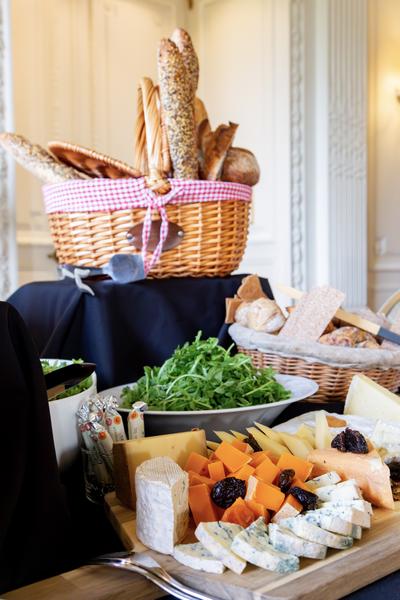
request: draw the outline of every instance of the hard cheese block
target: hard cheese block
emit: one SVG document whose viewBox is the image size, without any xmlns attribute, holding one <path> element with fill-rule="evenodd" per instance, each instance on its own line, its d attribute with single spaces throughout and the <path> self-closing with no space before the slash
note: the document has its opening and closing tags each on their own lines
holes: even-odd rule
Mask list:
<svg viewBox="0 0 400 600">
<path fill-rule="evenodd" d="M 189 520 L 188 493 L 188 474 L 179 467 L 174 461 L 167 457 L 158 457 L 144 462 L 137 468 L 135 478 L 137 499 L 136 508 L 136 533 L 140 541 L 149 548 L 165 554 L 172 554 L 175 545 L 183 540 L 186 534 Z"/>
<path fill-rule="evenodd" d="M 344 414 L 350 414 L 357 415 L 373 419 L 381 419 L 387 421 L 395 421 L 400 422 L 400 397 L 363 375 L 355 375 L 352 380 L 346 399 L 344 410 Z"/>
<path fill-rule="evenodd" d="M 135 485 L 135 473 L 138 466 L 146 460 L 161 456 L 167 456 L 176 462 L 180 467 L 184 467 L 192 451 L 207 457 L 206 437 L 204 430 L 193 431 L 149 437 L 114 443 L 113 449 L 114 465 L 114 475 L 116 494 L 121 503 L 134 509 L 136 504 Z"/>
<path fill-rule="evenodd" d="M 377 506 L 392 509 L 394 508 L 394 504 L 390 481 L 390 473 L 389 469 L 383 462 L 377 451 L 374 450 L 366 454 L 358 454 L 347 452 L 341 452 L 333 448 L 319 450 L 315 449 L 308 456 L 308 460 L 322 470 L 328 471 L 333 470 L 337 472 L 342 479 L 355 479 L 365 498 Z"/>
</svg>

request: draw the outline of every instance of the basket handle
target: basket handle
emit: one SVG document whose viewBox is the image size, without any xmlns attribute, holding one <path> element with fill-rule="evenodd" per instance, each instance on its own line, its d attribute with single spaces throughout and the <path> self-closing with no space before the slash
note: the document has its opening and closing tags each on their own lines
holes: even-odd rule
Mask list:
<svg viewBox="0 0 400 600">
<path fill-rule="evenodd" d="M 379 309 L 378 312 L 383 314 L 386 318 L 389 315 L 400 301 L 400 290 L 398 290 L 390 296 L 382 305 Z"/>
</svg>

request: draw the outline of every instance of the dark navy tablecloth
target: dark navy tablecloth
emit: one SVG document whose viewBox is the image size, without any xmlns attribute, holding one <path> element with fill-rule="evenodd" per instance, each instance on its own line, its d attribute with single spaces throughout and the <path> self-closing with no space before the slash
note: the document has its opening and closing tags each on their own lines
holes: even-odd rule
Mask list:
<svg viewBox="0 0 400 600">
<path fill-rule="evenodd" d="M 233 297 L 244 275 L 237 275 L 224 278 L 190 278 L 141 281 L 129 284 L 118 284 L 110 280 L 90 281 L 95 297 L 80 291 L 73 280 L 29 283 L 18 290 L 7 300 L 20 312 L 32 335 L 41 356 L 48 358 L 80 358 L 97 364 L 98 391 L 114 386 L 131 382 L 142 376 L 144 365 L 161 365 L 172 353 L 177 346 L 193 338 L 200 329 L 204 337 L 217 336 L 225 346 L 231 342 L 224 325 L 225 311 L 225 297 Z M 262 280 L 266 293 L 271 294 L 267 280 Z"/>
</svg>

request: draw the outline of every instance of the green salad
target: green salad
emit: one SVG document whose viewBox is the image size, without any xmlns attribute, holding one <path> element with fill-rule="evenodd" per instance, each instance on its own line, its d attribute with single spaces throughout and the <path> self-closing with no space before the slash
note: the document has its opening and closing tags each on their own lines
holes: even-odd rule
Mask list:
<svg viewBox="0 0 400 600">
<path fill-rule="evenodd" d="M 194 341 L 177 348 L 171 357 L 160 367 L 144 367 L 144 374 L 133 387 L 125 387 L 122 391 L 122 407 L 130 408 L 134 402 L 143 401 L 148 404 L 149 410 L 168 411 L 188 411 L 239 408 L 280 401 L 290 397 L 290 392 L 275 380 L 273 368 L 258 370 L 252 365 L 251 358 L 243 354 L 232 354 L 233 345 L 227 350 L 219 346 L 216 338 L 201 339 L 200 331 Z"/>
<path fill-rule="evenodd" d="M 56 400 L 72 396 L 80 393 L 88 389 L 92 385 L 93 381 L 92 376 L 90 376 L 83 380 L 78 384 L 66 390 L 55 397 L 50 400 Z M 48 360 L 42 359 L 40 360 L 42 367 L 43 372 L 45 375 L 48 373 L 68 365 L 69 361 L 58 360 L 50 363 Z M 80 363 L 85 362 L 81 359 L 73 359 L 72 362 L 75 363 Z"/>
</svg>

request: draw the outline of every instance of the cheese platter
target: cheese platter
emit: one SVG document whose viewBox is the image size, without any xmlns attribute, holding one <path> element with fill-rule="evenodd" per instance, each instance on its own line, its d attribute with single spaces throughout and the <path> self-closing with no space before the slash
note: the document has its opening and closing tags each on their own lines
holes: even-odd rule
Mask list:
<svg viewBox="0 0 400 600">
<path fill-rule="evenodd" d="M 272 428 L 259 422 L 245 430 L 215 431 L 218 442 L 207 440 L 203 429 L 114 443 L 116 493 L 107 494 L 105 501 L 109 518 L 127 550 L 147 553 L 174 577 L 183 583 L 214 598 L 260 599 L 285 598 L 337 599 L 400 568 L 398 537 L 400 533 L 400 504 L 397 500 L 400 469 L 400 424 L 395 422 L 399 409 L 398 398 L 364 379 L 360 389 L 356 380 L 346 402 L 344 414 L 329 414 L 322 410 L 309 412 Z M 379 408 L 373 416 L 372 405 L 378 406 L 380 397 L 394 420 L 388 423 L 379 419 Z M 370 390 L 370 403 L 358 404 L 359 393 L 365 398 L 366 390 Z M 348 414 L 358 406 L 358 415 Z"/>
</svg>

